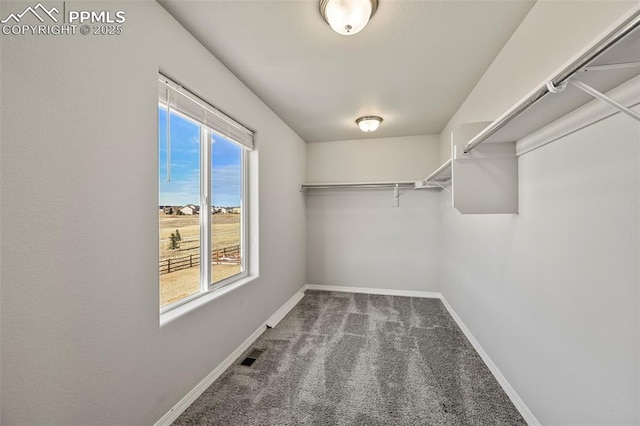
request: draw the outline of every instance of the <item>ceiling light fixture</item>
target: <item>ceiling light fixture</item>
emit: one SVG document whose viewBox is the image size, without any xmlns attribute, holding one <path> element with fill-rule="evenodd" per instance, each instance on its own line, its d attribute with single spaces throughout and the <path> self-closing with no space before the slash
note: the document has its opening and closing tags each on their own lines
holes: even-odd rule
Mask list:
<svg viewBox="0 0 640 426">
<path fill-rule="evenodd" d="M 320 0 L 319 7 L 320 13 L 334 31 L 342 35 L 352 35 L 358 33 L 366 26 L 370 19 L 376 12 L 378 4 L 378 0 Z"/>
<path fill-rule="evenodd" d="M 364 116 L 357 119 L 356 123 L 360 129 L 364 132 L 371 132 L 375 131 L 383 120 L 380 116 Z"/>
</svg>

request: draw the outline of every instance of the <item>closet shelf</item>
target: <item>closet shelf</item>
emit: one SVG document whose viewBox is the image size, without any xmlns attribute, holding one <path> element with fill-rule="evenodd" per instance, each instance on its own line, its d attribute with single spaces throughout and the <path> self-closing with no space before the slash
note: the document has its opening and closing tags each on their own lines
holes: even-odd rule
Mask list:
<svg viewBox="0 0 640 426">
<path fill-rule="evenodd" d="M 478 133 L 464 145 L 464 153 L 468 153 L 483 143 L 502 143 L 515 142 L 587 103 L 595 97 L 611 104 L 611 99 L 603 94 L 640 74 L 640 10 L 636 10 L 614 29 L 587 48 L 548 80 L 542 82 L 527 96 Z M 619 104 L 616 108 L 639 120 L 640 115 Z"/>
<path fill-rule="evenodd" d="M 390 182 L 361 182 L 339 183 L 304 183 L 299 186 L 299 191 L 304 192 L 309 190 L 322 189 L 328 190 L 331 189 L 384 189 L 386 188 L 393 189 L 393 207 L 399 207 L 400 189 L 442 189 L 439 186 L 426 184 L 422 181 L 392 181 Z"/>
<path fill-rule="evenodd" d="M 358 182 L 336 183 L 304 183 L 300 185 L 299 189 L 302 193 L 307 190 L 320 189 L 373 189 L 392 188 L 415 189 L 440 189 L 440 187 L 435 185 L 424 185 L 419 181 L 386 181 L 384 182 Z"/>
</svg>

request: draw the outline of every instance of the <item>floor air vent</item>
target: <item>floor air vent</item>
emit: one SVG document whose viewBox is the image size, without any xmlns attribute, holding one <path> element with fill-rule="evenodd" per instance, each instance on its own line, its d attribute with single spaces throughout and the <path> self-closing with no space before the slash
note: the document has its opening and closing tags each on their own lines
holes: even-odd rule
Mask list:
<svg viewBox="0 0 640 426">
<path fill-rule="evenodd" d="M 247 366 L 251 366 L 257 359 L 265 350 L 261 349 L 253 349 L 248 355 L 241 363 L 241 365 Z"/>
</svg>

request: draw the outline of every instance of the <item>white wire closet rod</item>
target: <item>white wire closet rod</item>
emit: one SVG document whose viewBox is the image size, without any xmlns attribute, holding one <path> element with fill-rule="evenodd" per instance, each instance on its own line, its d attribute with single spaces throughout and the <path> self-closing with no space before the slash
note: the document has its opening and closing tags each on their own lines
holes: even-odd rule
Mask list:
<svg viewBox="0 0 640 426">
<path fill-rule="evenodd" d="M 473 138 L 464 146 L 464 153 L 469 153 L 510 122 L 531 106 L 550 93 L 550 87 L 563 87 L 575 74 L 584 69 L 594 60 L 628 34 L 640 26 L 640 10 L 616 28 L 606 36 L 598 43 L 562 70 L 546 84 L 539 89 L 526 99 L 512 108 L 499 118 L 492 123 Z"/>
<path fill-rule="evenodd" d="M 433 180 L 440 174 L 446 170 L 450 167 L 452 163 L 452 159 L 450 158 L 437 169 L 422 181 L 426 184 Z"/>
<path fill-rule="evenodd" d="M 391 181 L 389 182 L 352 182 L 330 183 L 309 183 L 301 184 L 299 188 L 302 191 L 313 189 L 366 189 L 397 188 L 410 188 L 412 189 L 416 187 L 416 181 Z M 440 188 L 434 185 L 433 189 L 438 189 Z"/>
</svg>

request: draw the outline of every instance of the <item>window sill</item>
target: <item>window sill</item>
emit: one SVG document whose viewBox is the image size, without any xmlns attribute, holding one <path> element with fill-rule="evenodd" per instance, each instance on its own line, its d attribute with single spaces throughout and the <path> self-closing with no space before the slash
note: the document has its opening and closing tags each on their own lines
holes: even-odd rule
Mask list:
<svg viewBox="0 0 640 426">
<path fill-rule="evenodd" d="M 228 293 L 233 291 L 238 288 L 255 280 L 258 277 L 254 275 L 249 275 L 223 287 L 212 290 L 193 300 L 168 311 L 164 312 L 160 314 L 160 325 L 161 327 L 197 308 L 223 296 Z"/>
</svg>

